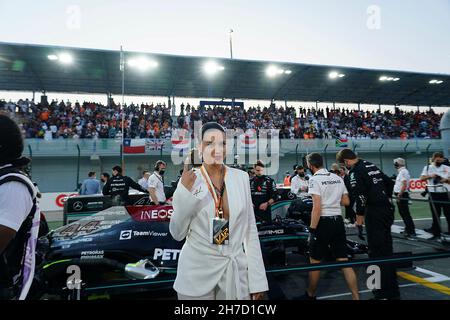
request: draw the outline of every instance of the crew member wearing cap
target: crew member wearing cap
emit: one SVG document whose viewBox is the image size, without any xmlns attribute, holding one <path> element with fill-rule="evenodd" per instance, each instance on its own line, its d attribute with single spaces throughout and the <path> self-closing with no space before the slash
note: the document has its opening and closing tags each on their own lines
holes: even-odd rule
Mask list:
<svg viewBox="0 0 450 320">
<path fill-rule="evenodd" d="M 431 228 L 424 229 L 425 231 L 434 234 L 431 239 L 435 240 L 440 238 L 442 232 L 444 232 L 441 227 L 440 218 L 443 211 L 445 217 L 446 217 L 448 229 L 447 234 L 450 234 L 450 199 L 449 195 L 450 189 L 450 167 L 444 164 L 445 160 L 444 156 L 442 152 L 435 152 L 432 157 L 432 163 L 424 167 L 420 179 L 423 181 L 427 181 L 427 189 L 429 193 L 430 207 L 432 214 L 432 224 Z"/>
<path fill-rule="evenodd" d="M 297 197 L 301 198 L 307 195 L 308 193 L 308 180 L 306 176 L 304 168 L 302 166 L 298 165 L 296 168 L 296 174 L 293 178 L 292 176 L 291 185 L 291 193 L 295 194 Z"/>
<path fill-rule="evenodd" d="M 407 237 L 415 236 L 415 226 L 409 210 L 409 191 L 410 175 L 405 162 L 403 158 L 394 159 L 394 166 L 397 171 L 397 175 L 394 187 L 394 195 L 398 198 L 396 199 L 398 210 L 404 222 L 405 226 L 404 236 Z"/>
</svg>

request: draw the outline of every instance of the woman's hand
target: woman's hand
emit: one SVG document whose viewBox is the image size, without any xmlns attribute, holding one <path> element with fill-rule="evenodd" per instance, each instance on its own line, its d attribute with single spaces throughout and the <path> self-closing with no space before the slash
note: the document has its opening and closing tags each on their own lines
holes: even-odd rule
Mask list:
<svg viewBox="0 0 450 320">
<path fill-rule="evenodd" d="M 264 296 L 264 292 L 260 292 L 258 293 L 254 293 L 250 294 L 251 298 L 251 300 L 262 300 L 263 296 Z"/>
<path fill-rule="evenodd" d="M 191 191 L 193 186 L 195 182 L 197 177 L 194 171 L 189 169 L 190 157 L 187 157 L 184 163 L 184 167 L 181 178 L 181 182 L 184 187 L 189 191 Z"/>
</svg>

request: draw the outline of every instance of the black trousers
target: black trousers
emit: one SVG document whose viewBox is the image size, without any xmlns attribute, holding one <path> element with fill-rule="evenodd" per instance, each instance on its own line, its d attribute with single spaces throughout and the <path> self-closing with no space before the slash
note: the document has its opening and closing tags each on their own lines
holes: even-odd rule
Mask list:
<svg viewBox="0 0 450 320">
<path fill-rule="evenodd" d="M 430 201 L 430 208 L 432 212 L 432 218 L 433 220 L 431 228 L 434 236 L 439 236 L 442 231 L 440 227 L 440 218 L 443 211 L 446 218 L 448 227 L 447 231 L 450 232 L 450 199 L 448 193 L 437 193 L 431 192 L 429 194 L 432 200 L 438 202 L 438 203 L 434 203 L 434 208 Z M 448 202 L 446 203 L 440 203 L 441 202 Z"/>
<path fill-rule="evenodd" d="M 259 209 L 259 204 L 258 207 L 255 206 L 254 210 L 256 221 L 257 222 L 267 223 L 272 221 L 270 205 L 265 211 Z"/>
<path fill-rule="evenodd" d="M 405 232 L 408 234 L 415 234 L 415 226 L 409 210 L 409 194 L 408 192 L 404 192 L 397 202 L 397 205 L 399 213 L 402 218 L 405 225 Z"/>
<path fill-rule="evenodd" d="M 367 234 L 367 240 L 369 252 L 369 258 L 389 257 L 393 255 L 393 245 L 391 233 L 391 227 L 394 221 L 394 207 L 388 206 L 378 207 L 371 206 L 366 207 L 365 222 Z M 381 288 L 374 291 L 375 297 L 378 298 L 394 299 L 400 296 L 395 266 L 392 264 L 384 264 L 379 265 L 381 273 Z"/>
<path fill-rule="evenodd" d="M 20 293 L 20 290 L 17 288 L 9 287 L 11 288 L 2 287 L 0 284 L 0 301 L 9 300 L 16 300 Z"/>
<path fill-rule="evenodd" d="M 351 200 L 350 205 L 345 207 L 345 218 L 349 220 L 350 222 L 350 223 L 354 224 L 356 220 L 356 214 L 354 210 L 353 211 L 354 201 Z"/>
</svg>

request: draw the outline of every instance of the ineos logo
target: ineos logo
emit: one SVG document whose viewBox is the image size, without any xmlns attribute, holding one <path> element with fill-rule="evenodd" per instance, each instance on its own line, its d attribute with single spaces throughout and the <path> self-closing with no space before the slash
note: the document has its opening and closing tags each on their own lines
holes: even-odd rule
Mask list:
<svg viewBox="0 0 450 320">
<path fill-rule="evenodd" d="M 173 213 L 173 209 L 167 209 L 169 210 L 164 209 L 158 210 L 154 209 L 156 210 L 144 210 L 141 212 L 140 219 L 143 220 L 163 220 L 170 219 Z"/>
<path fill-rule="evenodd" d="M 161 210 L 157 212 L 157 217 L 161 219 L 166 219 L 168 216 L 169 215 L 167 211 L 165 210 Z"/>
</svg>

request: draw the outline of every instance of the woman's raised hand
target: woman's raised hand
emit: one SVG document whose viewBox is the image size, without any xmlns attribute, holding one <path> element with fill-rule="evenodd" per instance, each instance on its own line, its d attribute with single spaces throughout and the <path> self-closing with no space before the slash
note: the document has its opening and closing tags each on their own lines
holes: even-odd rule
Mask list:
<svg viewBox="0 0 450 320">
<path fill-rule="evenodd" d="M 186 189 L 190 191 L 191 191 L 194 184 L 197 178 L 196 174 L 195 174 L 194 170 L 190 169 L 189 170 L 190 158 L 188 156 L 184 162 L 184 166 L 183 171 L 181 177 L 181 182 Z"/>
</svg>

